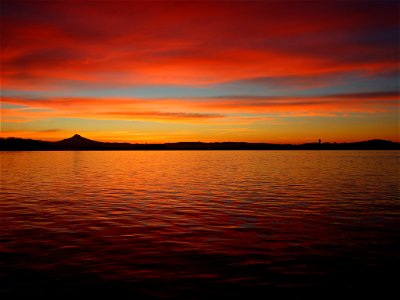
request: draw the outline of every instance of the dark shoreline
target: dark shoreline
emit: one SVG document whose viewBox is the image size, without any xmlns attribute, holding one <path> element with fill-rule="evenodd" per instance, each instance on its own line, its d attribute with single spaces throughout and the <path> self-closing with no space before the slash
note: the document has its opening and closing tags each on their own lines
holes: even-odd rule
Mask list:
<svg viewBox="0 0 400 300">
<path fill-rule="evenodd" d="M 309 143 L 294 145 L 296 144 L 280 144 L 258 143 L 234 142 L 215 142 L 211 143 L 195 142 L 185 142 L 158 144 L 143 144 L 115 143 L 99 142 L 84 138 L 78 135 L 74 135 L 73 137 L 56 142 L 51 142 L 38 140 L 15 138 L 0 138 L 0 151 L 71 151 L 69 150 L 104 151 L 129 150 L 129 151 L 146 150 L 152 150 L 156 151 L 165 150 L 400 150 L 400 143 L 384 140 L 377 139 L 366 141 L 347 143 Z"/>
</svg>

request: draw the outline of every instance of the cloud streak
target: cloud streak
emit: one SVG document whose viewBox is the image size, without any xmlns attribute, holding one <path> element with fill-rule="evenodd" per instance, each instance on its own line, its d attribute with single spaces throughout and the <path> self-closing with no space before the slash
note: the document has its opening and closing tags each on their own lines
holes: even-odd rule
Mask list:
<svg viewBox="0 0 400 300">
<path fill-rule="evenodd" d="M 357 71 L 367 73 L 380 73 L 389 69 L 396 70 L 398 58 L 398 23 L 395 3 L 372 4 L 366 1 L 361 8 L 352 4 L 307 2 L 307 8 L 301 3 L 234 2 L 230 3 L 213 2 L 179 3 L 142 3 L 126 2 L 80 3 L 71 7 L 65 3 L 38 2 L 27 8 L 31 15 L 21 11 L 20 5 L 7 3 L 3 10 L 2 82 L 6 89 L 30 89 L 34 87 L 45 89 L 58 88 L 64 84 L 75 82 L 130 86 L 151 84 L 202 85 L 231 82 L 263 77 L 278 77 L 314 76 L 316 81 L 327 74 L 348 71 Z"/>
<path fill-rule="evenodd" d="M 1 102 L 16 105 L 23 106 L 24 108 L 2 110 L 3 119 L 14 118 L 26 119 L 34 118 L 65 117 L 121 119 L 128 120 L 152 120 L 197 122 L 203 120 L 224 118 L 245 113 L 257 116 L 264 114 L 268 114 L 276 116 L 285 115 L 297 116 L 342 115 L 353 113 L 376 113 L 386 111 L 398 107 L 398 92 L 385 92 L 383 93 L 362 93 L 323 95 L 309 97 L 235 96 L 224 96 L 207 98 L 201 97 L 187 99 L 171 98 L 157 98 L 153 99 L 143 98 L 111 98 L 107 99 L 87 98 L 32 99 L 26 98 L 4 97 Z"/>
<path fill-rule="evenodd" d="M 275 124 L 287 124 L 285 117 L 302 118 L 308 122 L 311 116 L 352 118 L 354 114 L 365 116 L 363 126 L 357 126 L 358 133 L 379 131 L 384 116 L 394 116 L 399 110 L 398 62 L 399 46 L 399 17 L 398 4 L 394 1 L 189 1 L 182 2 L 164 1 L 98 1 L 95 6 L 91 1 L 77 1 L 72 5 L 64 1 L 4 1 L 1 12 L 1 78 L 3 95 L 1 117 L 6 129 L 19 127 L 23 133 L 22 122 L 44 131 L 44 125 L 64 130 L 65 120 L 80 119 L 97 121 L 98 131 L 107 130 L 107 121 L 144 121 L 155 130 L 151 133 L 162 132 L 167 125 L 174 124 L 170 132 L 179 132 L 179 126 L 197 126 L 195 131 L 198 136 L 205 136 L 204 127 L 213 126 L 216 132 L 223 124 L 228 132 L 242 134 L 237 127 L 241 124 L 250 124 L 252 133 L 263 132 L 273 117 Z M 394 136 L 398 131 L 398 118 L 391 117 L 390 124 L 385 127 L 385 136 Z M 321 128 L 321 118 L 314 118 L 312 125 L 304 129 L 303 136 L 310 136 L 312 131 Z M 376 116 L 374 123 L 370 124 L 370 115 Z"/>
</svg>

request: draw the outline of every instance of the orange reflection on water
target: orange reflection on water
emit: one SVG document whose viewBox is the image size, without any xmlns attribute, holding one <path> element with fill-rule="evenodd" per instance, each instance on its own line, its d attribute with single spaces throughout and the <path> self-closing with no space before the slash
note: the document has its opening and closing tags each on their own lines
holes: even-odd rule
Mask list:
<svg viewBox="0 0 400 300">
<path fill-rule="evenodd" d="M 144 151 L 83 152 L 62 151 L 58 152 L 1 152 L 2 217 L 1 252 L 6 257 L 4 289 L 15 294 L 38 294 L 50 292 L 51 288 L 68 293 L 121 294 L 125 292 L 142 297 L 200 298 L 212 295 L 244 296 L 284 288 L 293 291 L 306 291 L 309 287 L 330 289 L 337 285 L 359 287 L 369 280 L 382 287 L 394 281 L 379 270 L 391 271 L 396 250 L 398 222 L 398 153 L 394 151 Z"/>
</svg>

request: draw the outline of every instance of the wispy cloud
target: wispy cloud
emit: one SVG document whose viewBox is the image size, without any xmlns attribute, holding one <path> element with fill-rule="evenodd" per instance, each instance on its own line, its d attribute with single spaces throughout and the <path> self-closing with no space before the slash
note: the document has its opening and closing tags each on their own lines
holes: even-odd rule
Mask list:
<svg viewBox="0 0 400 300">
<path fill-rule="evenodd" d="M 169 121 L 195 121 L 219 118 L 247 113 L 256 116 L 263 114 L 268 114 L 276 116 L 288 116 L 345 115 L 352 112 L 365 113 L 370 113 L 386 111 L 394 107 L 398 107 L 398 92 L 385 92 L 383 93 L 359 93 L 322 95 L 310 97 L 232 96 L 223 96 L 207 98 L 201 97 L 187 99 L 171 98 L 142 99 L 116 98 L 105 99 L 89 98 L 64 98 L 36 99 L 9 97 L 3 97 L 2 102 L 10 104 L 19 105 L 25 107 L 15 109 L 9 108 L 3 109 L 2 114 L 5 120 L 16 118 L 24 119 L 52 117 L 70 117 L 89 118 L 126 119 L 130 120 L 143 119 Z"/>
<path fill-rule="evenodd" d="M 152 133 L 157 137 L 166 125 L 196 126 L 195 135 L 205 135 L 204 127 L 226 126 L 227 132 L 233 132 L 240 126 L 254 125 L 255 132 L 263 132 L 268 124 L 287 124 L 285 117 L 324 117 L 341 116 L 348 119 L 355 115 L 378 116 L 372 124 L 368 117 L 356 129 L 360 132 L 381 131 L 381 124 L 386 112 L 395 117 L 399 110 L 398 63 L 399 44 L 398 27 L 398 4 L 394 1 L 191 1 L 177 3 L 168 1 L 100 1 L 95 4 L 80 0 L 72 5 L 64 1 L 5 1 L 1 11 L 1 70 L 2 91 L 12 91 L 2 96 L 1 122 L 28 133 L 28 125 L 43 131 L 44 124 L 50 128 L 64 129 L 62 120 L 79 119 L 105 121 L 96 123 L 100 130 L 107 130 L 107 121 L 141 120 L 156 127 Z M 398 127 L 397 119 L 391 117 L 385 128 L 387 136 L 394 136 Z M 304 129 L 303 135 L 309 137 L 311 131 L 322 127 L 320 119 L 314 118 L 313 126 Z M 163 94 L 163 88 L 171 90 Z M 136 89 L 145 89 L 140 94 Z M 340 134 L 348 134 L 344 129 Z"/>
<path fill-rule="evenodd" d="M 81 3 L 72 7 L 64 3 L 41 2 L 31 6 L 9 3 L 3 7 L 2 56 L 2 76 L 3 86 L 8 89 L 30 89 L 37 87 L 44 89 L 59 88 L 66 85 L 73 88 L 75 83 L 125 85 L 155 84 L 200 85 L 260 78 L 276 78 L 281 81 L 303 81 L 312 76 L 318 81 L 340 72 L 354 71 L 374 73 L 397 69 L 398 57 L 398 17 L 396 4 L 387 2 L 379 5 L 369 2 L 356 5 L 349 3 L 297 3 L 265 3 L 261 2 L 250 3 L 239 2 L 231 3 L 202 2 L 173 4 L 168 2 L 158 3 L 157 7 L 148 3 L 127 2 L 121 3 L 103 2 L 95 4 Z"/>
</svg>

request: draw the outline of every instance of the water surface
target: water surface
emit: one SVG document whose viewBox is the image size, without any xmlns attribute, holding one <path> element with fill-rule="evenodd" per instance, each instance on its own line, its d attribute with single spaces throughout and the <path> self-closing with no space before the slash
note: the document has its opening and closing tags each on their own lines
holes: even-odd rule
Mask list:
<svg viewBox="0 0 400 300">
<path fill-rule="evenodd" d="M 48 152 L 1 152 L 1 291 L 7 295 L 92 295 L 130 295 L 140 299 L 200 299 L 213 297 L 265 299 L 273 293 L 290 294 L 298 297 L 322 294 L 326 296 L 349 291 L 384 292 L 394 288 L 400 263 L 399 151 L 72 151 Z"/>
</svg>

